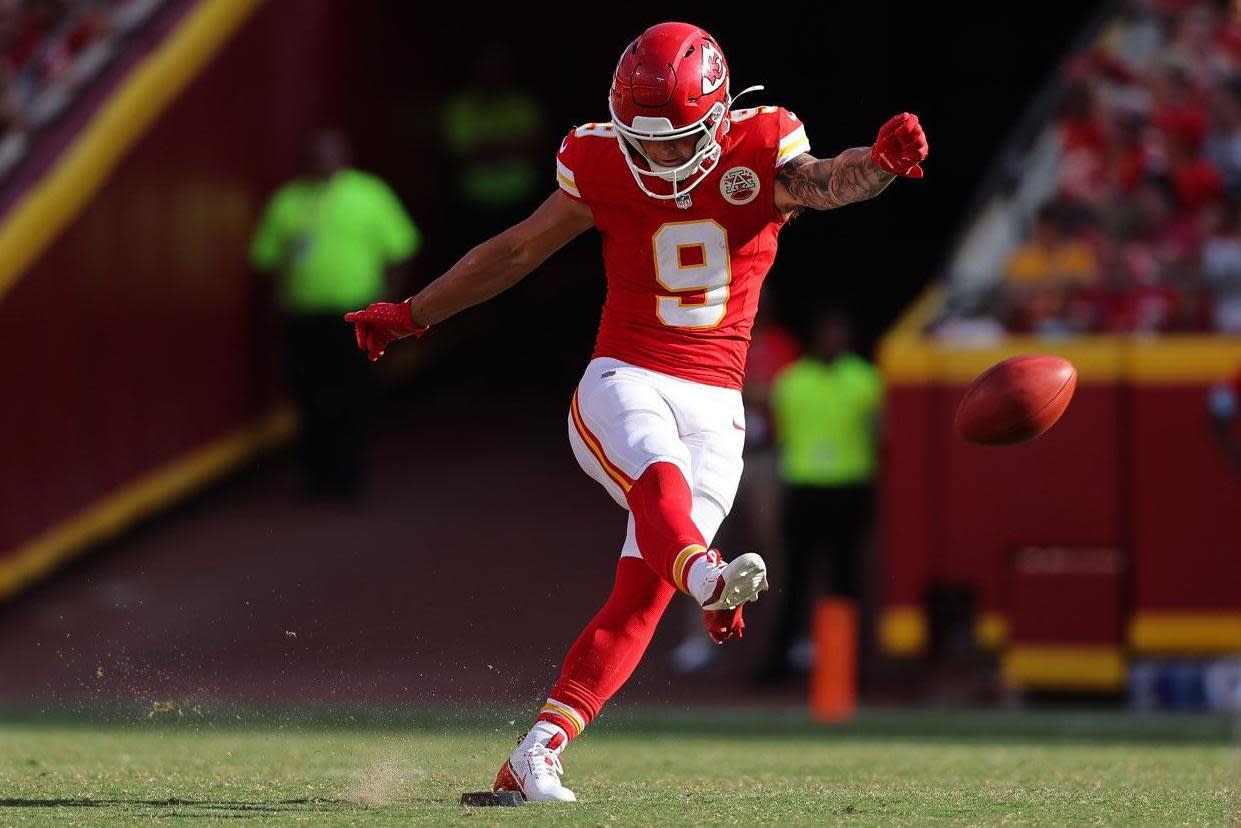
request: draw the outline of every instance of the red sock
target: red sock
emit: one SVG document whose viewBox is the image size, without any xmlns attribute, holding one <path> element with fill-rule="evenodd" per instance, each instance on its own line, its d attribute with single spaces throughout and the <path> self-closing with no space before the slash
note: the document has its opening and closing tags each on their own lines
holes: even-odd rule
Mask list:
<svg viewBox="0 0 1241 828">
<path fill-rule="evenodd" d="M 580 635 L 567 654 L 560 677 L 536 720 L 560 726 L 571 740 L 596 716 L 605 702 L 619 690 L 635 669 L 650 642 L 660 618 L 674 593 L 673 589 L 654 576 L 646 566 L 636 558 L 626 557 L 619 560 L 614 586 L 609 598 Z"/>
<path fill-rule="evenodd" d="M 679 467 L 669 462 L 658 462 L 649 466 L 635 482 L 626 496 L 635 521 L 637 543 L 645 561 L 659 577 L 679 590 L 690 594 L 684 577 L 694 562 L 707 555 L 704 537 L 691 518 L 693 499 L 689 486 Z"/>
</svg>

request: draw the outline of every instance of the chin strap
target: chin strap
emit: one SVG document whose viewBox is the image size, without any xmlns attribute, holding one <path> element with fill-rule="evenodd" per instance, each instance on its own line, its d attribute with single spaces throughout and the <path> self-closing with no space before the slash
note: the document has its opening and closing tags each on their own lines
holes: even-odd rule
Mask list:
<svg viewBox="0 0 1241 828">
<path fill-rule="evenodd" d="M 725 115 L 726 121 L 723 134 L 727 134 L 731 128 L 731 120 L 727 118 L 727 112 L 732 110 L 736 101 L 750 92 L 761 91 L 766 88 L 762 85 L 754 85 L 744 89 L 735 96 L 730 96 Z"/>
<path fill-rule="evenodd" d="M 765 89 L 765 86 L 761 85 L 754 85 L 744 89 L 735 96 L 731 97 L 729 103 L 729 109 L 731 109 L 736 102 L 738 100 L 745 95 L 757 91 L 761 91 Z"/>
</svg>

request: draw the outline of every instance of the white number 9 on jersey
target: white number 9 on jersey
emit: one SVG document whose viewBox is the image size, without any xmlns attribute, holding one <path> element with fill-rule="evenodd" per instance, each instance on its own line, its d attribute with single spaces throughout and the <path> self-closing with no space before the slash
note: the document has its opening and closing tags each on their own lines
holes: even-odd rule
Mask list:
<svg viewBox="0 0 1241 828">
<path fill-rule="evenodd" d="M 727 231 L 713 220 L 665 223 L 652 236 L 657 282 L 676 296 L 658 296 L 656 312 L 662 324 L 672 327 L 692 329 L 708 329 L 718 326 L 724 319 L 730 294 L 731 270 Z"/>
</svg>

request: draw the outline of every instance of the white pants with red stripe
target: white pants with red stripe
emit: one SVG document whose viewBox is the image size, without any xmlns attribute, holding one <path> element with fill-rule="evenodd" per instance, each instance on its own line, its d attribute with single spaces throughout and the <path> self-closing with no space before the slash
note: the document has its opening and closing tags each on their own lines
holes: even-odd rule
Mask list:
<svg viewBox="0 0 1241 828">
<path fill-rule="evenodd" d="M 744 413 L 740 391 L 692 382 L 604 357 L 591 360 L 574 395 L 568 420 L 570 441 L 575 457 L 585 472 L 603 486 L 617 503 L 628 510 L 626 491 L 648 466 L 659 461 L 673 463 L 682 470 L 693 494 L 692 518 L 709 544 L 731 507 L 743 469 Z M 622 556 L 642 557 L 636 542 L 634 520 L 630 515 Z"/>
</svg>

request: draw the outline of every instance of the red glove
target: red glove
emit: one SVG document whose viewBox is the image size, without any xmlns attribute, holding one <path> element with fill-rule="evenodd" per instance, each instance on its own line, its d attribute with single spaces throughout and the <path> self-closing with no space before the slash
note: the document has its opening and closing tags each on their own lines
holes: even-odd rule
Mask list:
<svg viewBox="0 0 1241 828">
<path fill-rule="evenodd" d="M 875 143 L 871 149 L 871 161 L 886 172 L 894 175 L 912 178 L 921 178 L 925 175 L 919 164 L 928 157 L 929 148 L 926 137 L 919 123 L 917 116 L 910 113 L 903 113 L 890 119 L 880 129 Z"/>
<path fill-rule="evenodd" d="M 745 626 L 742 616 L 743 604 L 729 610 L 703 610 L 703 618 L 708 634 L 716 644 L 722 644 L 731 637 L 742 638 Z"/>
<path fill-rule="evenodd" d="M 400 303 L 377 302 L 364 309 L 344 314 L 344 320 L 354 324 L 358 347 L 368 352 L 369 359 L 373 362 L 378 360 L 384 353 L 387 346 L 393 341 L 410 336 L 420 337 L 428 330 L 430 326 L 419 326 L 412 320 L 410 304 L 408 300 Z"/>
</svg>

